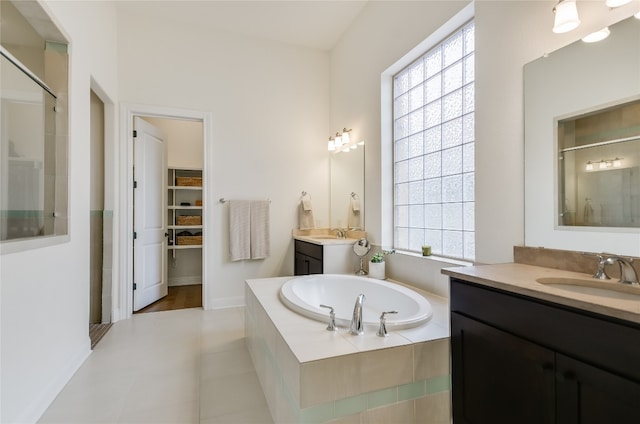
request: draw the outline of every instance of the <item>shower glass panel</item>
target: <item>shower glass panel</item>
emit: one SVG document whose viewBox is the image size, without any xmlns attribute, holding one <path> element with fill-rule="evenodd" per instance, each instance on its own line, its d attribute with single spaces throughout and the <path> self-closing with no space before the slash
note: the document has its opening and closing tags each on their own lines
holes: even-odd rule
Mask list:
<svg viewBox="0 0 640 424">
<path fill-rule="evenodd" d="M 25 71 L 2 53 L 1 59 L 1 80 L 0 189 L 0 240 L 4 241 L 43 236 L 66 234 L 67 197 L 66 176 L 66 138 L 57 139 L 55 114 L 56 98 Z M 65 220 L 64 225 L 60 225 L 60 220 Z"/>
<path fill-rule="evenodd" d="M 640 99 L 612 107 L 558 121 L 559 173 L 560 188 L 559 193 L 559 225 L 564 226 L 617 227 L 640 228 Z"/>
</svg>

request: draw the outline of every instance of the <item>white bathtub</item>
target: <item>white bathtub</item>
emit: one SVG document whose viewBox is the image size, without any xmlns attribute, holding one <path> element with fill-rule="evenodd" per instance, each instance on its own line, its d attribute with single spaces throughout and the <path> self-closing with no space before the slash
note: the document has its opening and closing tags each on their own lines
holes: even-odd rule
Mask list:
<svg viewBox="0 0 640 424">
<path fill-rule="evenodd" d="M 280 290 L 280 298 L 287 307 L 300 314 L 316 320 L 328 322 L 329 310 L 318 306 L 322 304 L 331 306 L 335 309 L 336 317 L 336 324 L 340 327 L 348 327 L 351 320 L 357 296 L 362 293 L 365 297 L 363 312 L 363 321 L 365 325 L 370 327 L 379 325 L 379 319 L 382 312 L 395 310 L 399 314 L 391 314 L 386 316 L 386 325 L 388 329 L 401 329 L 414 327 L 425 323 L 432 315 L 431 304 L 420 294 L 406 287 L 386 281 L 357 276 L 329 274 L 312 275 L 295 277 L 287 281 Z"/>
</svg>

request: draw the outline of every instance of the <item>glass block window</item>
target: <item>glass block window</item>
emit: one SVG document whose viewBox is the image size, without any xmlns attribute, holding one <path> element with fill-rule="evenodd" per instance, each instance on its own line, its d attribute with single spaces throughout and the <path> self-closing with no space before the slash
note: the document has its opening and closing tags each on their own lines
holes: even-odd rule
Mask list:
<svg viewBox="0 0 640 424">
<path fill-rule="evenodd" d="M 424 245 L 432 246 L 432 254 L 470 260 L 475 259 L 474 188 L 474 105 L 474 21 L 467 24 L 394 76 L 393 92 L 394 186 L 394 248 L 419 253 Z"/>
</svg>

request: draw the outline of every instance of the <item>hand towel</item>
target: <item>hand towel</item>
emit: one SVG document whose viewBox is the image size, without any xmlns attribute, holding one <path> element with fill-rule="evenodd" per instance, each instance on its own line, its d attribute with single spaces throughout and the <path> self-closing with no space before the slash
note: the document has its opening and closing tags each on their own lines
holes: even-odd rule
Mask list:
<svg viewBox="0 0 640 424">
<path fill-rule="evenodd" d="M 352 196 L 350 200 L 351 207 L 353 212 L 359 212 L 360 210 L 360 200 Z"/>
<path fill-rule="evenodd" d="M 315 223 L 312 206 L 311 205 L 311 200 L 309 194 L 304 194 L 301 199 L 298 215 L 299 225 L 299 229 L 311 229 L 315 228 Z"/>
<path fill-rule="evenodd" d="M 312 207 L 311 200 L 310 196 L 308 194 L 304 194 L 301 200 L 302 204 L 302 207 L 304 211 L 312 211 Z"/>
<path fill-rule="evenodd" d="M 586 199 L 586 200 L 583 213 L 583 218 L 584 224 L 590 224 L 593 222 L 594 210 L 592 206 L 591 201 L 590 199 Z"/>
<path fill-rule="evenodd" d="M 270 220 L 269 211 L 270 201 L 268 200 L 251 201 L 251 215 L 250 219 L 251 223 L 250 228 L 250 245 L 251 259 L 262 259 L 270 256 L 270 231 L 269 233 Z"/>
<path fill-rule="evenodd" d="M 251 222 L 251 201 L 238 200 L 240 201 L 230 200 L 229 203 L 230 223 L 229 228 L 230 255 L 231 261 L 237 261 L 251 258 L 251 252 L 250 248 L 251 242 L 250 234 Z"/>
<path fill-rule="evenodd" d="M 350 230 L 360 229 L 360 200 L 352 198 L 349 202 L 349 209 L 347 212 L 347 228 L 352 229 Z M 356 208 L 355 202 L 358 203 Z"/>
</svg>

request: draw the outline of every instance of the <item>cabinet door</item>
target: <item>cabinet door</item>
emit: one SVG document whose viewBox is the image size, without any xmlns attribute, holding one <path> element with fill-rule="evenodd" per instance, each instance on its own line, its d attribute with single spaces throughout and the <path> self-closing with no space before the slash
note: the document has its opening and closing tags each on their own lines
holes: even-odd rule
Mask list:
<svg viewBox="0 0 640 424">
<path fill-rule="evenodd" d="M 515 424 L 541 424 L 554 422 L 555 409 L 554 352 L 540 346 L 454 312 L 451 317 L 453 417 L 456 424 Z"/>
<path fill-rule="evenodd" d="M 323 274 L 323 265 L 321 260 L 296 252 L 295 255 L 294 274 L 298 275 Z"/>
<path fill-rule="evenodd" d="M 609 423 L 622 424 L 631 423 L 636 424 L 640 423 L 640 384 L 563 355 L 557 354 L 556 361 L 558 423 L 563 424 L 596 424 Z"/>
</svg>

